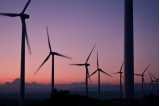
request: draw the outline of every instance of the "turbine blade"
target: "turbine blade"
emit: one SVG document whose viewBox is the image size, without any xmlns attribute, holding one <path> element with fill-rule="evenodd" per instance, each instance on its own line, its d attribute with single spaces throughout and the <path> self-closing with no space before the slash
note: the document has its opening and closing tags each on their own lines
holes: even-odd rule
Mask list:
<svg viewBox="0 0 160 106">
<path fill-rule="evenodd" d="M 35 73 L 35 75 L 46 62 L 49 58 L 51 54 L 49 54 L 42 63 L 38 68 Z"/>
<path fill-rule="evenodd" d="M 5 16 L 11 17 L 15 17 L 19 16 L 19 14 L 11 13 L 0 13 L 0 15 Z"/>
<path fill-rule="evenodd" d="M 136 74 L 136 73 L 133 75 L 138 76 L 143 76 L 140 74 Z"/>
<path fill-rule="evenodd" d="M 108 76 L 112 77 L 110 74 L 105 72 L 106 71 L 101 70 L 100 71 Z"/>
<path fill-rule="evenodd" d="M 150 66 L 150 63 L 144 70 L 142 74 L 143 74 L 147 71 Z"/>
<path fill-rule="evenodd" d="M 31 1 L 32 0 L 28 0 L 28 1 L 25 6 L 21 13 L 24 13 L 29 5 Z"/>
<path fill-rule="evenodd" d="M 124 63 L 123 62 L 120 68 L 120 72 L 122 72 L 123 67 Z"/>
<path fill-rule="evenodd" d="M 89 78 L 94 75 L 97 71 L 96 69 L 94 72 L 89 75 Z"/>
<path fill-rule="evenodd" d="M 149 77 L 151 81 L 152 83 L 153 81 L 153 77 L 152 79 L 151 73 L 148 72 Z"/>
<path fill-rule="evenodd" d="M 25 36 L 28 49 L 30 55 L 32 52 L 31 53 L 31 49 L 28 36 L 26 26 L 25 22 L 24 25 L 25 23 L 25 29 L 24 27 L 25 31 Z"/>
<path fill-rule="evenodd" d="M 49 34 L 48 27 L 46 27 L 47 36 L 48 40 L 48 43 L 49 47 L 51 53 L 52 51 L 50 40 Z"/>
<path fill-rule="evenodd" d="M 114 72 L 116 73 L 111 73 L 114 74 L 120 74 L 120 72 Z"/>
<path fill-rule="evenodd" d="M 86 64 L 69 64 L 71 65 L 80 66 L 84 66 Z"/>
<path fill-rule="evenodd" d="M 154 80 L 158 80 L 157 79 L 152 73 L 152 77 Z"/>
<path fill-rule="evenodd" d="M 99 62 L 98 53 L 98 49 L 97 51 L 97 70 L 99 67 Z"/>
<path fill-rule="evenodd" d="M 62 57 L 69 59 L 71 59 L 71 57 L 66 56 L 56 52 L 53 53 L 56 55 Z"/>
<path fill-rule="evenodd" d="M 95 47 L 95 45 L 94 45 L 89 55 L 86 60 L 86 64 L 88 62 L 91 55 Z"/>
</svg>

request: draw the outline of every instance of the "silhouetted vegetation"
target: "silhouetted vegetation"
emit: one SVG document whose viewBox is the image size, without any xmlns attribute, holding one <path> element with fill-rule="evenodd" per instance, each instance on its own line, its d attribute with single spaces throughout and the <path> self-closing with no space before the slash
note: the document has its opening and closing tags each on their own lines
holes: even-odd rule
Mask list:
<svg viewBox="0 0 160 106">
<path fill-rule="evenodd" d="M 56 91 L 55 93 L 50 96 L 50 98 L 43 100 L 35 100 L 27 99 L 25 102 L 25 106 L 58 106 L 62 105 L 71 106 L 158 106 L 158 100 L 159 100 L 158 96 L 150 95 L 143 98 L 135 99 L 134 100 L 118 99 L 102 100 L 94 98 L 83 96 L 78 95 L 74 94 L 71 94 L 67 91 Z M 0 106 L 16 106 L 18 105 L 18 101 L 16 100 L 12 100 L 6 99 L 0 102 Z"/>
</svg>

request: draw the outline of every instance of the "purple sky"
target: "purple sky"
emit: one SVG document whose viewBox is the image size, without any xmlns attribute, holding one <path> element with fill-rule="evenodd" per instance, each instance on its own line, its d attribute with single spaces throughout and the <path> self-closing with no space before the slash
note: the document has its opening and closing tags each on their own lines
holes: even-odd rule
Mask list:
<svg viewBox="0 0 160 106">
<path fill-rule="evenodd" d="M 106 72 L 111 73 L 118 71 L 123 61 L 123 39 L 124 35 L 123 28 L 124 18 L 123 14 L 124 6 L 123 4 L 124 0 L 32 0 L 31 4 L 25 13 L 30 13 L 30 18 L 27 22 L 28 33 L 33 54 L 29 56 L 26 50 L 26 65 L 27 81 L 43 82 L 46 83 L 50 82 L 50 73 L 51 61 L 49 60 L 37 75 L 33 75 L 33 73 L 41 62 L 48 54 L 48 48 L 45 28 L 48 26 L 52 43 L 52 48 L 59 52 L 67 55 L 73 57 L 72 61 L 61 58 L 56 58 L 56 83 L 65 83 L 80 82 L 84 80 L 84 69 L 77 67 L 73 67 L 68 64 L 73 63 L 80 63 L 84 61 L 90 50 L 95 43 L 99 51 L 100 59 L 100 65 Z M 145 67 L 149 64 L 152 66 L 148 70 L 158 77 L 158 49 L 159 51 L 158 42 L 158 24 L 159 20 L 158 13 L 158 0 L 134 0 L 134 33 L 135 43 L 134 41 L 135 49 L 135 72 L 142 72 Z M 21 32 L 21 24 L 19 18 L 11 18 L 0 16 L 0 57 L 1 61 L 0 68 L 0 82 L 4 82 L 12 80 L 19 77 L 20 48 Z M 21 12 L 27 0 L 0 0 L 0 12 Z M 103 83 L 118 83 L 118 76 L 115 76 L 114 79 L 103 76 Z M 95 70 L 96 56 L 95 58 L 95 51 L 92 56 L 90 61 L 91 65 L 90 72 L 93 72 Z M 137 83 L 140 81 L 140 78 L 135 77 Z M 92 80 L 96 83 L 96 75 Z M 148 76 L 146 73 L 146 79 L 148 82 Z"/>
</svg>

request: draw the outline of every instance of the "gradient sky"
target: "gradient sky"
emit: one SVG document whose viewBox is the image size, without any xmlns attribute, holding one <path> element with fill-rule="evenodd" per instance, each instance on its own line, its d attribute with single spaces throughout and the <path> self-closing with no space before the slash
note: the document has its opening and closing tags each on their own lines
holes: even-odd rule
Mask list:
<svg viewBox="0 0 160 106">
<path fill-rule="evenodd" d="M 36 70 L 40 64 L 49 53 L 48 49 L 47 38 L 45 29 L 48 25 L 52 45 L 52 49 L 56 50 L 56 51 L 61 53 L 72 57 L 72 60 L 64 59 L 60 57 L 56 57 L 55 60 L 56 67 L 55 68 L 55 77 L 56 83 L 66 83 L 83 82 L 85 77 L 84 67 L 77 67 L 68 65 L 74 63 L 80 63 L 84 62 L 90 51 L 93 45 L 96 43 L 96 47 L 98 48 L 100 57 L 100 65 L 106 72 L 111 73 L 118 71 L 123 61 L 123 44 L 124 30 L 123 26 L 124 20 L 123 21 L 124 15 L 124 3 L 123 5 L 124 0 L 32 0 L 31 4 L 26 12 L 30 14 L 30 18 L 27 22 L 27 28 L 31 46 L 32 52 L 31 57 L 28 53 L 26 48 L 26 78 L 27 82 L 50 83 L 51 75 L 51 60 L 48 61 L 37 75 L 33 74 Z M 158 31 L 158 24 L 159 20 L 158 13 L 158 0 L 134 0 L 134 35 L 135 43 L 134 41 L 135 49 L 135 72 L 137 73 L 142 72 L 147 65 L 151 63 L 151 67 L 148 70 L 158 77 Z M 0 16 L 0 60 L 1 58 L 0 67 L 0 83 L 4 83 L 8 81 L 11 81 L 18 77 L 19 77 L 20 68 L 20 64 L 21 24 L 19 18 L 11 18 Z M 21 12 L 27 0 L 0 0 L 0 12 Z M 102 74 L 103 83 L 117 84 L 119 80 L 119 76 L 115 75 L 114 78 L 110 78 Z M 90 64 L 91 62 L 90 72 L 95 71 L 96 55 L 95 51 L 91 57 Z M 92 83 L 96 83 L 96 74 L 92 79 Z M 135 77 L 135 81 L 139 83 L 140 78 Z M 146 82 L 149 81 L 148 75 L 146 73 Z"/>
</svg>

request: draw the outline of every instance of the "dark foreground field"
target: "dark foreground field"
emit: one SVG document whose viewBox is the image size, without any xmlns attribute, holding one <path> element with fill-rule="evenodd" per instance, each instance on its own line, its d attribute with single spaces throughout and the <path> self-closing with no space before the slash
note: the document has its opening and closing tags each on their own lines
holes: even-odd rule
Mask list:
<svg viewBox="0 0 160 106">
<path fill-rule="evenodd" d="M 29 99 L 25 101 L 25 106 L 62 106 L 60 105 L 65 106 L 63 105 L 68 106 L 158 106 L 159 97 L 157 96 L 150 95 L 140 99 L 128 100 L 123 99 L 123 100 L 118 99 L 106 100 L 100 100 L 93 98 L 91 98 L 83 96 L 76 95 L 70 94 L 67 92 L 58 92 L 53 95 L 52 96 L 51 98 L 43 100 L 29 100 Z M 19 105 L 18 101 L 14 100 L 10 100 L 6 98 L 5 99 L 1 99 L 0 104 L 0 106 L 17 106 Z"/>
</svg>

